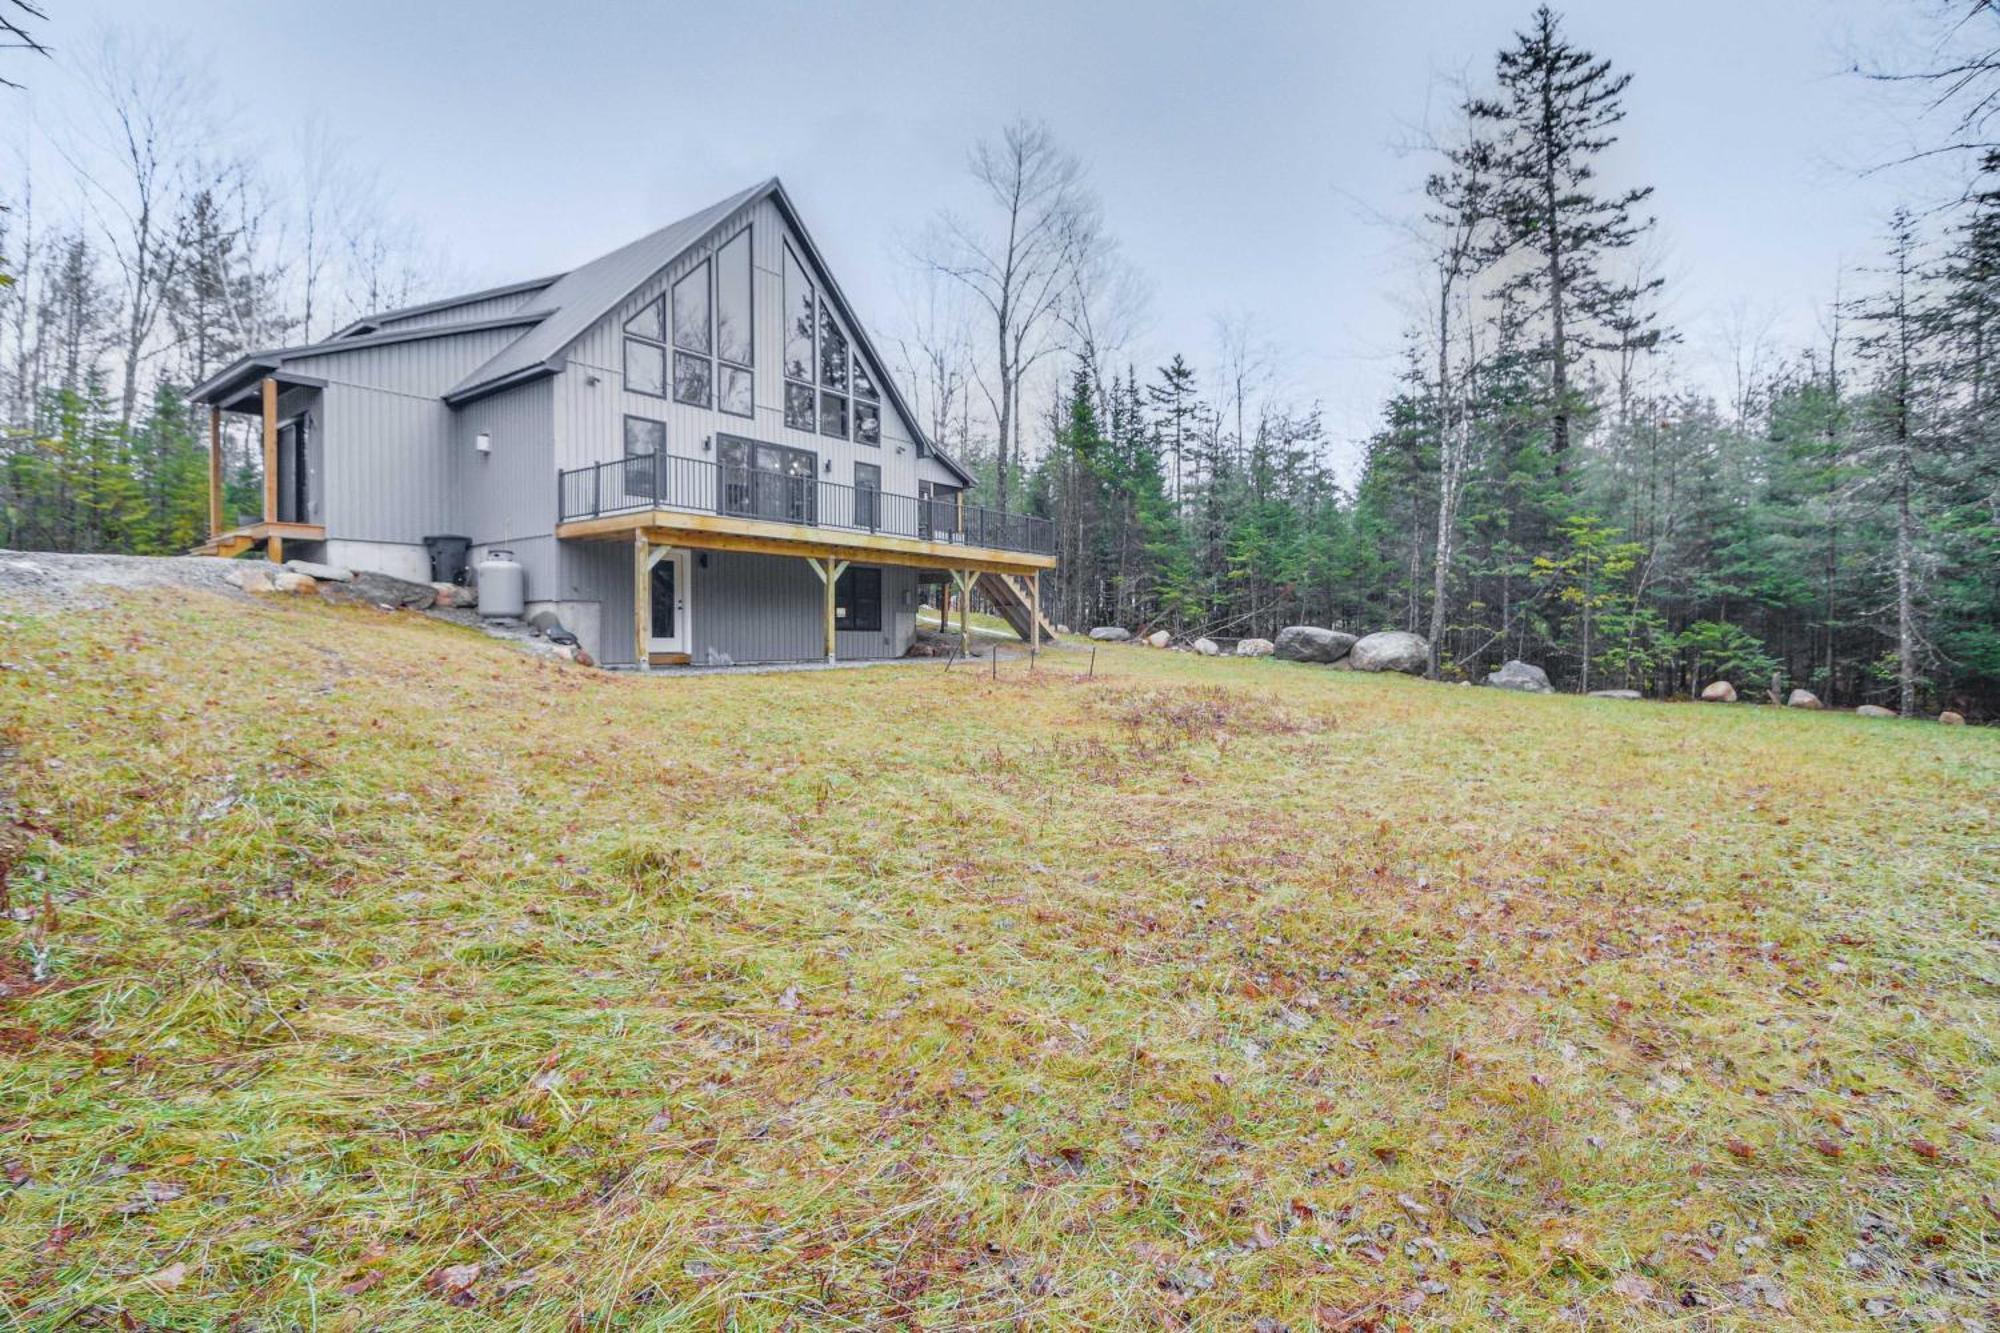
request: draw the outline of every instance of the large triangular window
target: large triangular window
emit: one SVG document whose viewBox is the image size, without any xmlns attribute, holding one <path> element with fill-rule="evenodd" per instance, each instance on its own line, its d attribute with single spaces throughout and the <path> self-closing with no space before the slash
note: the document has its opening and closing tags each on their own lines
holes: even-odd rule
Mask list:
<svg viewBox="0 0 2000 1333">
<path fill-rule="evenodd" d="M 783 353 L 785 422 L 792 429 L 879 446 L 880 442 L 880 413 L 878 384 L 826 296 L 818 291 L 802 263 L 787 244 L 784 251 L 783 285 L 785 347 Z"/>
</svg>

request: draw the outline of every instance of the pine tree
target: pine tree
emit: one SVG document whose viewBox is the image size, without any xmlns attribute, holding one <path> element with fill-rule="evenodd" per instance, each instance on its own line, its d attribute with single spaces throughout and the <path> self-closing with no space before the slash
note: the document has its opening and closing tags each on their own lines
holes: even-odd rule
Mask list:
<svg viewBox="0 0 2000 1333">
<path fill-rule="evenodd" d="M 1582 355 L 1595 348 L 1644 346 L 1658 339 L 1639 298 L 1660 285 L 1659 278 L 1635 284 L 1614 281 L 1604 273 L 1606 256 L 1630 246 L 1651 223 L 1634 212 L 1652 194 L 1649 187 L 1604 194 L 1595 185 L 1598 157 L 1617 140 L 1611 129 L 1625 118 L 1622 99 L 1632 76 L 1612 73 L 1611 63 L 1568 43 L 1555 13 L 1544 4 L 1497 62 L 1498 96 L 1473 99 L 1466 108 L 1471 120 L 1492 134 L 1490 205 L 1498 226 L 1486 257 L 1493 263 L 1518 254 L 1531 258 L 1508 278 L 1505 289 L 1541 326 L 1538 350 L 1548 369 L 1547 412 L 1550 451 L 1560 467 L 1572 442 L 1573 420 L 1581 405 L 1572 373 Z"/>
</svg>

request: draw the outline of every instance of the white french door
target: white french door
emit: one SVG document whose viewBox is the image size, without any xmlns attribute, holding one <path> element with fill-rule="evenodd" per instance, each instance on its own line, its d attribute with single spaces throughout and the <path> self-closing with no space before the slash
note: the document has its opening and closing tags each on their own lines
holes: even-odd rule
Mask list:
<svg viewBox="0 0 2000 1333">
<path fill-rule="evenodd" d="M 650 596 L 651 624 L 647 650 L 651 653 L 689 653 L 689 611 L 691 584 L 689 576 L 689 553 L 686 549 L 656 548 L 651 552 Z"/>
</svg>

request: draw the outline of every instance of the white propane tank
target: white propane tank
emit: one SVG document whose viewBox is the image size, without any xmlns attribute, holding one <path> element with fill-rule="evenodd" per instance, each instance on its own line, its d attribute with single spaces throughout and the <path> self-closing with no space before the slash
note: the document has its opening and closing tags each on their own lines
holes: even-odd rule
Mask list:
<svg viewBox="0 0 2000 1333">
<path fill-rule="evenodd" d="M 484 618 L 520 618 L 525 612 L 526 577 L 524 567 L 515 561 L 510 550 L 491 548 L 477 566 L 478 612 Z"/>
</svg>

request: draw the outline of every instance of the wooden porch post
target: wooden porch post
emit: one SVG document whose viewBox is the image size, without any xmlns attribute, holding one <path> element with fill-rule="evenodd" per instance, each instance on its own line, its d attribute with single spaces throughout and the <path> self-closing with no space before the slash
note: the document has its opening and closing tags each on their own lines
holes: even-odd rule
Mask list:
<svg viewBox="0 0 2000 1333">
<path fill-rule="evenodd" d="M 969 653 L 969 609 L 971 589 L 978 576 L 976 572 L 968 570 L 951 570 L 951 576 L 958 590 L 958 598 L 961 641 Z"/>
<path fill-rule="evenodd" d="M 261 397 L 263 473 L 263 519 L 267 524 L 277 522 L 279 516 L 278 439 L 277 416 L 278 388 L 275 378 L 267 377 L 262 380 Z M 282 540 L 273 534 L 267 540 L 267 555 L 272 562 L 279 563 L 283 561 Z"/>
<path fill-rule="evenodd" d="M 224 514 L 224 472 L 221 435 L 221 408 L 212 404 L 209 421 L 208 497 L 209 503 L 209 534 L 211 538 L 219 537 L 223 530 Z"/>
<path fill-rule="evenodd" d="M 650 671 L 651 612 L 649 543 L 643 530 L 634 530 L 634 607 L 635 663 L 641 671 Z"/>
</svg>

